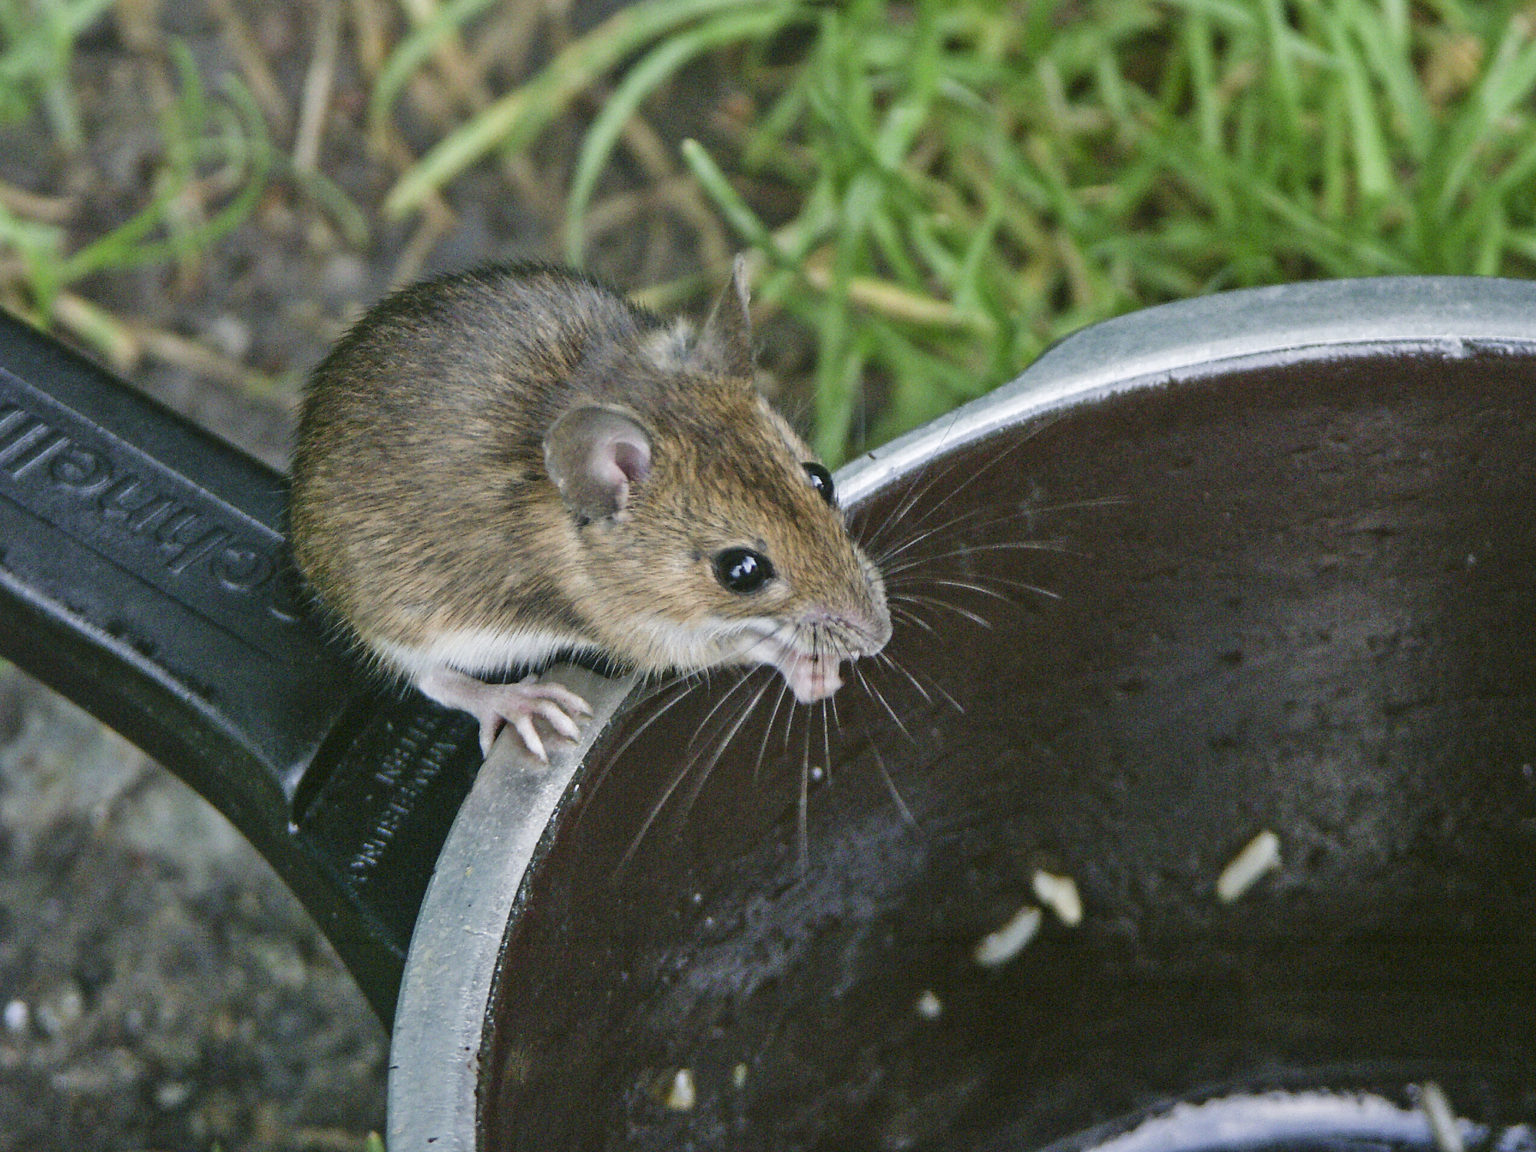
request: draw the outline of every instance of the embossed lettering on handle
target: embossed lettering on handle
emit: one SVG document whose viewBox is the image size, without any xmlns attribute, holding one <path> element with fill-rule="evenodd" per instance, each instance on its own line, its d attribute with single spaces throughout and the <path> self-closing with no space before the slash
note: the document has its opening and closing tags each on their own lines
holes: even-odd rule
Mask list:
<svg viewBox="0 0 1536 1152">
<path fill-rule="evenodd" d="M 277 660 L 289 651 L 283 634 L 298 621 L 298 613 L 280 576 L 282 538 L 271 529 L 193 485 L 146 454 L 9 373 L 0 370 L 0 493 L 121 569 L 165 592 L 211 623 Z"/>
</svg>

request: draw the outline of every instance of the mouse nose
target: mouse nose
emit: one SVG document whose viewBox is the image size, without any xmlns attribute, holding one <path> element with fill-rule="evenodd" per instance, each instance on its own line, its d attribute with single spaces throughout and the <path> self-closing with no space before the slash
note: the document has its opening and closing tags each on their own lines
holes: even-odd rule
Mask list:
<svg viewBox="0 0 1536 1152">
<path fill-rule="evenodd" d="M 890 639 L 892 634 L 892 622 L 883 600 L 876 605 L 876 611 L 860 626 L 860 631 L 868 639 L 870 646 L 859 654 L 872 655 L 880 651 Z"/>
<path fill-rule="evenodd" d="M 890 618 L 882 601 L 865 606 L 849 606 L 838 609 L 819 607 L 811 612 L 807 623 L 824 628 L 837 638 L 850 657 L 872 655 L 880 651 L 889 640 L 892 628 Z"/>
<path fill-rule="evenodd" d="M 883 582 L 876 573 L 868 582 L 866 597 L 858 609 L 850 614 L 850 624 L 868 643 L 859 654 L 872 655 L 881 651 L 892 636 L 892 623 Z"/>
</svg>

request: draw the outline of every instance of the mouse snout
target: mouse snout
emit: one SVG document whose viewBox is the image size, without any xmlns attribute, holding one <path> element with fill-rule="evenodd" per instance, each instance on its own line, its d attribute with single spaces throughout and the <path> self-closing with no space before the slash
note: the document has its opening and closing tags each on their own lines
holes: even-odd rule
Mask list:
<svg viewBox="0 0 1536 1152">
<path fill-rule="evenodd" d="M 882 594 L 865 621 L 861 625 L 859 630 L 869 643 L 857 654 L 862 655 L 873 655 L 881 651 L 892 636 L 892 621 Z"/>
<path fill-rule="evenodd" d="M 882 602 L 876 610 L 848 609 L 837 610 L 818 605 L 803 612 L 786 631 L 759 639 L 744 655 L 776 667 L 799 702 L 806 704 L 828 699 L 843 686 L 841 662 L 878 653 L 890 636 L 890 623 Z"/>
<path fill-rule="evenodd" d="M 836 638 L 837 646 L 843 649 L 846 656 L 852 658 L 875 654 L 883 648 L 891 634 L 891 622 L 883 602 L 866 606 L 836 610 L 817 608 L 810 613 L 806 623 L 815 631 Z"/>
<path fill-rule="evenodd" d="M 804 704 L 812 703 L 831 697 L 842 685 L 840 662 L 834 655 L 794 655 L 780 665 L 780 671 L 798 701 Z"/>
<path fill-rule="evenodd" d="M 873 655 L 881 650 L 891 633 L 887 614 L 863 611 L 835 611 L 818 607 L 807 613 L 800 623 L 803 637 L 809 636 L 809 650 L 786 650 L 776 663 L 799 703 L 811 703 L 831 697 L 843 685 L 841 665 L 843 660 Z"/>
</svg>

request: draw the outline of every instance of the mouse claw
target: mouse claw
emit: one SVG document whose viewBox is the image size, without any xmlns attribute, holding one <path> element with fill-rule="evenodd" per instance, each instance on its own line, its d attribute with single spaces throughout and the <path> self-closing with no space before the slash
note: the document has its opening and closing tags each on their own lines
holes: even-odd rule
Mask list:
<svg viewBox="0 0 1536 1152">
<path fill-rule="evenodd" d="M 588 716 L 592 716 L 592 709 L 584 699 L 575 693 L 556 683 L 538 683 L 532 676 L 519 683 L 534 689 L 548 706 L 562 713 L 563 719 L 570 720 L 569 713 L 573 712 Z M 573 739 L 576 730 L 573 725 Z"/>
<path fill-rule="evenodd" d="M 430 674 L 419 683 L 422 690 L 442 704 L 471 713 L 480 723 L 479 741 L 484 755 L 488 754 L 503 725 L 510 724 L 529 753 L 543 764 L 549 762 L 546 747 L 533 722 L 535 716 L 542 718 L 558 737 L 571 741 L 579 740 L 581 728 L 575 716 L 592 716 L 592 709 L 582 697 L 558 684 L 540 683 L 534 675 L 514 684 L 489 684 L 451 669 L 442 669 Z"/>
<path fill-rule="evenodd" d="M 514 720 L 513 726 L 528 752 L 542 763 L 548 764 L 548 757 L 545 747 L 532 722 L 531 716 L 525 715 Z"/>
<path fill-rule="evenodd" d="M 557 733 L 571 741 L 579 739 L 580 731 L 578 724 L 564 711 L 551 701 L 541 701 L 536 707 L 537 713 L 542 716 Z"/>
<path fill-rule="evenodd" d="M 502 722 L 498 716 L 487 719 L 480 719 L 479 736 L 479 743 L 482 754 L 482 758 L 487 757 L 502 726 Z"/>
</svg>

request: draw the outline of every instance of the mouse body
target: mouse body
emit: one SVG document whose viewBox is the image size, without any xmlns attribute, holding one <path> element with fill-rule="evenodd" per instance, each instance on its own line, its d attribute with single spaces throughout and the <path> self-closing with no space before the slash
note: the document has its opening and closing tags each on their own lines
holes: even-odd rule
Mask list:
<svg viewBox="0 0 1536 1152">
<path fill-rule="evenodd" d="M 486 750 L 503 723 L 512 723 L 535 756 L 545 754 L 533 717 L 572 739 L 586 702 L 556 684 L 489 684 L 481 678 L 546 663 L 557 653 L 594 653 L 645 673 L 739 664 L 772 664 L 802 703 L 825 699 L 840 687 L 840 661 L 878 653 L 892 628 L 881 574 L 848 535 L 828 471 L 755 389 L 744 269 L 738 260 L 735 280 L 702 326 L 660 320 L 593 278 L 546 265 L 495 265 L 433 279 L 395 293 L 363 316 L 313 372 L 304 396 L 292 473 L 290 520 L 295 560 L 312 588 L 374 657 L 439 702 L 475 714 Z"/>
</svg>

